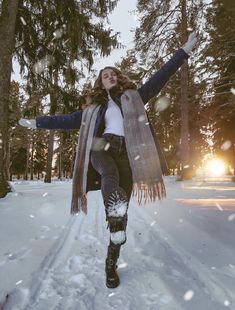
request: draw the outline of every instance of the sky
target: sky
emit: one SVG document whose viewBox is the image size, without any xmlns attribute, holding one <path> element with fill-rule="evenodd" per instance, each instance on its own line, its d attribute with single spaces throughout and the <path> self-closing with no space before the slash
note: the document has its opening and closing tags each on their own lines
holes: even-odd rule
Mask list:
<svg viewBox="0 0 235 310">
<path fill-rule="evenodd" d="M 137 0 L 120 0 L 117 6 L 112 13 L 109 18 L 111 23 L 111 26 L 115 32 L 121 32 L 120 41 L 126 46 L 125 49 L 115 50 L 112 52 L 110 56 L 96 61 L 94 68 L 98 70 L 102 69 L 103 67 L 108 65 L 113 66 L 117 62 L 121 60 L 121 57 L 124 57 L 127 50 L 133 48 L 134 44 L 133 40 L 134 32 L 130 32 L 138 25 L 138 22 L 136 16 L 132 11 L 136 9 Z"/>
<path fill-rule="evenodd" d="M 130 12 L 136 9 L 137 0 L 119 0 L 119 1 L 112 14 L 109 15 L 110 27 L 116 32 L 121 32 L 119 39 L 124 46 L 125 44 L 125 49 L 114 50 L 111 55 L 102 59 L 100 58 L 95 59 L 95 61 L 93 69 L 99 70 L 108 65 L 112 66 L 113 65 L 121 60 L 121 57 L 125 56 L 127 50 L 132 48 L 134 46 L 133 39 L 134 33 L 130 31 L 137 26 L 138 22 L 135 14 Z M 19 67 L 18 63 L 14 60 L 13 65 L 14 74 L 13 72 L 12 76 L 12 80 L 13 79 L 21 83 L 22 79 L 19 73 Z"/>
</svg>

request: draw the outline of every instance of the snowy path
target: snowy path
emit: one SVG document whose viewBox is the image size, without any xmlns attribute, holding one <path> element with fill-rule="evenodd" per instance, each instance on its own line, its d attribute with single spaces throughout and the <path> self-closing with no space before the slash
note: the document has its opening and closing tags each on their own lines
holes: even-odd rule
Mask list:
<svg viewBox="0 0 235 310">
<path fill-rule="evenodd" d="M 235 309 L 235 243 L 234 239 L 235 227 L 235 204 L 233 183 L 224 183 L 219 184 L 191 182 L 173 182 L 170 177 L 167 181 L 168 197 L 159 206 L 149 205 L 140 208 L 132 201 L 129 211 L 128 236 L 127 244 L 123 246 L 119 263 L 120 287 L 113 290 L 107 289 L 105 285 L 104 262 L 109 237 L 106 228 L 104 210 L 99 192 L 89 193 L 89 211 L 87 216 L 83 215 L 72 217 L 68 216 L 69 195 L 64 194 L 69 191 L 70 184 L 57 184 L 33 186 L 29 184 L 24 190 L 22 185 L 14 185 L 22 201 L 30 196 L 31 191 L 35 198 L 35 205 L 24 203 L 22 217 L 34 215 L 41 230 L 44 229 L 45 238 L 39 241 L 43 251 L 37 264 L 30 266 L 30 274 L 26 268 L 27 258 L 34 259 L 32 252 L 36 248 L 21 244 L 25 251 L 24 255 L 15 260 L 28 275 L 22 284 L 17 285 L 16 289 L 10 293 L 3 309 L 29 309 L 42 310 L 46 309 L 91 310 L 108 309 L 145 310 L 224 309 Z M 6 221 L 14 209 L 14 193 L 3 201 L 2 214 Z M 13 261 L 8 259 L 0 263 L 0 273 L 4 267 L 9 271 Z M 43 243 L 48 239 L 47 248 L 43 248 Z M 42 196 L 46 201 L 42 204 Z M 10 210 L 6 207 L 10 202 Z M 54 228 L 64 227 L 59 230 Z"/>
</svg>

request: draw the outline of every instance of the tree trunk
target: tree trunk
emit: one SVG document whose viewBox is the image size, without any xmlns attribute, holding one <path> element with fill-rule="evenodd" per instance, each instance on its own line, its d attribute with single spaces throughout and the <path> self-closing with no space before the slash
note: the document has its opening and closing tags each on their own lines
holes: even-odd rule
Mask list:
<svg viewBox="0 0 235 310">
<path fill-rule="evenodd" d="M 54 140 L 54 130 L 50 130 L 48 148 L 47 162 L 46 169 L 46 173 L 44 181 L 46 183 L 51 183 L 51 178 L 52 162 L 53 158 Z M 52 88 L 51 87 L 50 96 L 51 105 L 50 108 L 50 114 L 55 114 L 57 106 L 57 96 L 56 91 Z M 53 81 L 53 76 L 54 78 L 54 85 L 58 86 L 58 71 L 55 71 L 52 77 L 52 72 L 51 75 L 51 81 Z"/>
<path fill-rule="evenodd" d="M 72 152 L 71 159 L 70 172 L 70 176 L 69 176 L 72 180 L 73 174 L 73 169 L 75 157 L 76 147 L 76 142 L 77 136 L 74 136 L 73 134 L 72 141 Z"/>
<path fill-rule="evenodd" d="M 12 57 L 15 40 L 15 24 L 17 15 L 18 7 L 18 0 L 3 0 L 1 5 L 0 26 L 0 95 L 0 161 L 0 198 L 5 197 L 8 192 L 10 191 L 10 187 L 7 181 L 7 162 L 8 140 L 8 112 L 9 100 L 10 84 L 12 65 Z"/>
<path fill-rule="evenodd" d="M 58 179 L 62 180 L 63 176 L 63 143 L 64 143 L 63 139 L 63 135 L 64 134 L 60 133 L 59 138 L 60 139 L 59 144 L 59 148 L 58 157 L 59 155 L 58 162 L 58 168 L 59 172 Z"/>
<path fill-rule="evenodd" d="M 31 142 L 29 138 L 27 136 L 27 160 L 25 173 L 24 180 L 28 180 L 29 168 L 30 164 L 29 166 L 30 154 L 30 146 Z"/>
<path fill-rule="evenodd" d="M 235 145 L 231 146 L 233 147 L 233 151 L 232 152 L 233 156 L 232 159 L 233 157 L 232 164 L 232 173 L 233 173 L 232 177 L 232 181 L 235 182 Z"/>
<path fill-rule="evenodd" d="M 60 148 L 60 156 L 59 160 L 60 162 L 59 167 L 60 165 L 60 171 L 59 169 L 60 173 L 59 179 L 62 180 L 64 176 L 64 172 L 63 161 L 63 150 L 61 145 Z"/>
<path fill-rule="evenodd" d="M 180 147 L 181 169 L 181 178 L 183 179 L 188 178 L 189 164 L 189 131 L 188 108 L 188 71 L 187 73 L 188 66 L 186 61 L 181 68 L 181 140 Z M 186 0 L 181 0 L 181 11 L 182 15 L 181 34 L 181 41 L 183 45 L 187 39 L 187 19 L 186 4 Z"/>
<path fill-rule="evenodd" d="M 11 153 L 11 138 L 12 134 L 11 129 L 8 133 L 8 137 L 10 137 L 10 139 L 8 141 L 8 146 L 7 144 L 8 148 L 7 155 L 6 163 L 7 175 L 6 173 L 7 177 L 7 180 L 10 180 L 11 182 L 11 159 L 10 161 Z"/>
<path fill-rule="evenodd" d="M 30 163 L 30 180 L 33 180 L 34 170 L 34 133 L 31 129 L 32 133 L 31 131 L 31 148 Z"/>
<path fill-rule="evenodd" d="M 189 134 L 188 113 L 188 89 L 187 85 L 188 81 L 187 70 L 187 64 L 184 64 L 181 69 L 181 148 L 180 146 L 181 161 L 182 167 L 184 167 L 189 164 Z"/>
<path fill-rule="evenodd" d="M 50 130 L 49 136 L 48 149 L 47 160 L 46 169 L 46 173 L 44 181 L 46 183 L 51 183 L 51 178 L 52 162 L 53 156 L 54 138 L 54 130 Z"/>
</svg>

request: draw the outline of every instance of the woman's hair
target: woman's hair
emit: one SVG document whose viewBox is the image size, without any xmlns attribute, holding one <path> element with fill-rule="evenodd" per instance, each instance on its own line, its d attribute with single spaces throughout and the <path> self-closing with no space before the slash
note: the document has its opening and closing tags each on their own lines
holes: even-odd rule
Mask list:
<svg viewBox="0 0 235 310">
<path fill-rule="evenodd" d="M 102 72 L 106 69 L 110 69 L 114 71 L 117 75 L 117 80 L 118 84 L 110 90 L 110 93 L 111 97 L 119 95 L 121 95 L 125 90 L 130 89 L 137 89 L 137 87 L 135 83 L 130 80 L 128 76 L 124 75 L 120 70 L 114 67 L 108 66 L 100 70 L 98 77 L 95 82 L 94 86 L 89 95 L 92 100 L 92 103 L 101 103 L 99 104 L 105 103 L 108 97 L 107 91 L 104 88 L 102 82 Z"/>
</svg>

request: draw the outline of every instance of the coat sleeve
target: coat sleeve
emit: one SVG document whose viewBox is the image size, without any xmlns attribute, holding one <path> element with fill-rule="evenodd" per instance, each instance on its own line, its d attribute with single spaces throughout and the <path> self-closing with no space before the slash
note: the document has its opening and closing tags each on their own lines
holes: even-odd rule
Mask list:
<svg viewBox="0 0 235 310">
<path fill-rule="evenodd" d="M 165 63 L 160 70 L 159 70 L 144 84 L 138 89 L 138 91 L 144 103 L 146 103 L 153 97 L 157 95 L 166 83 L 170 78 L 181 66 L 184 62 L 185 60 L 189 58 L 189 56 L 184 50 L 180 48 L 181 49 L 177 50 L 170 60 Z"/>
<path fill-rule="evenodd" d="M 75 112 L 71 114 L 61 115 L 46 116 L 42 116 L 36 117 L 36 124 L 37 128 L 48 129 L 64 129 L 62 130 L 71 129 L 80 129 L 83 111 L 81 110 L 82 111 Z"/>
</svg>

